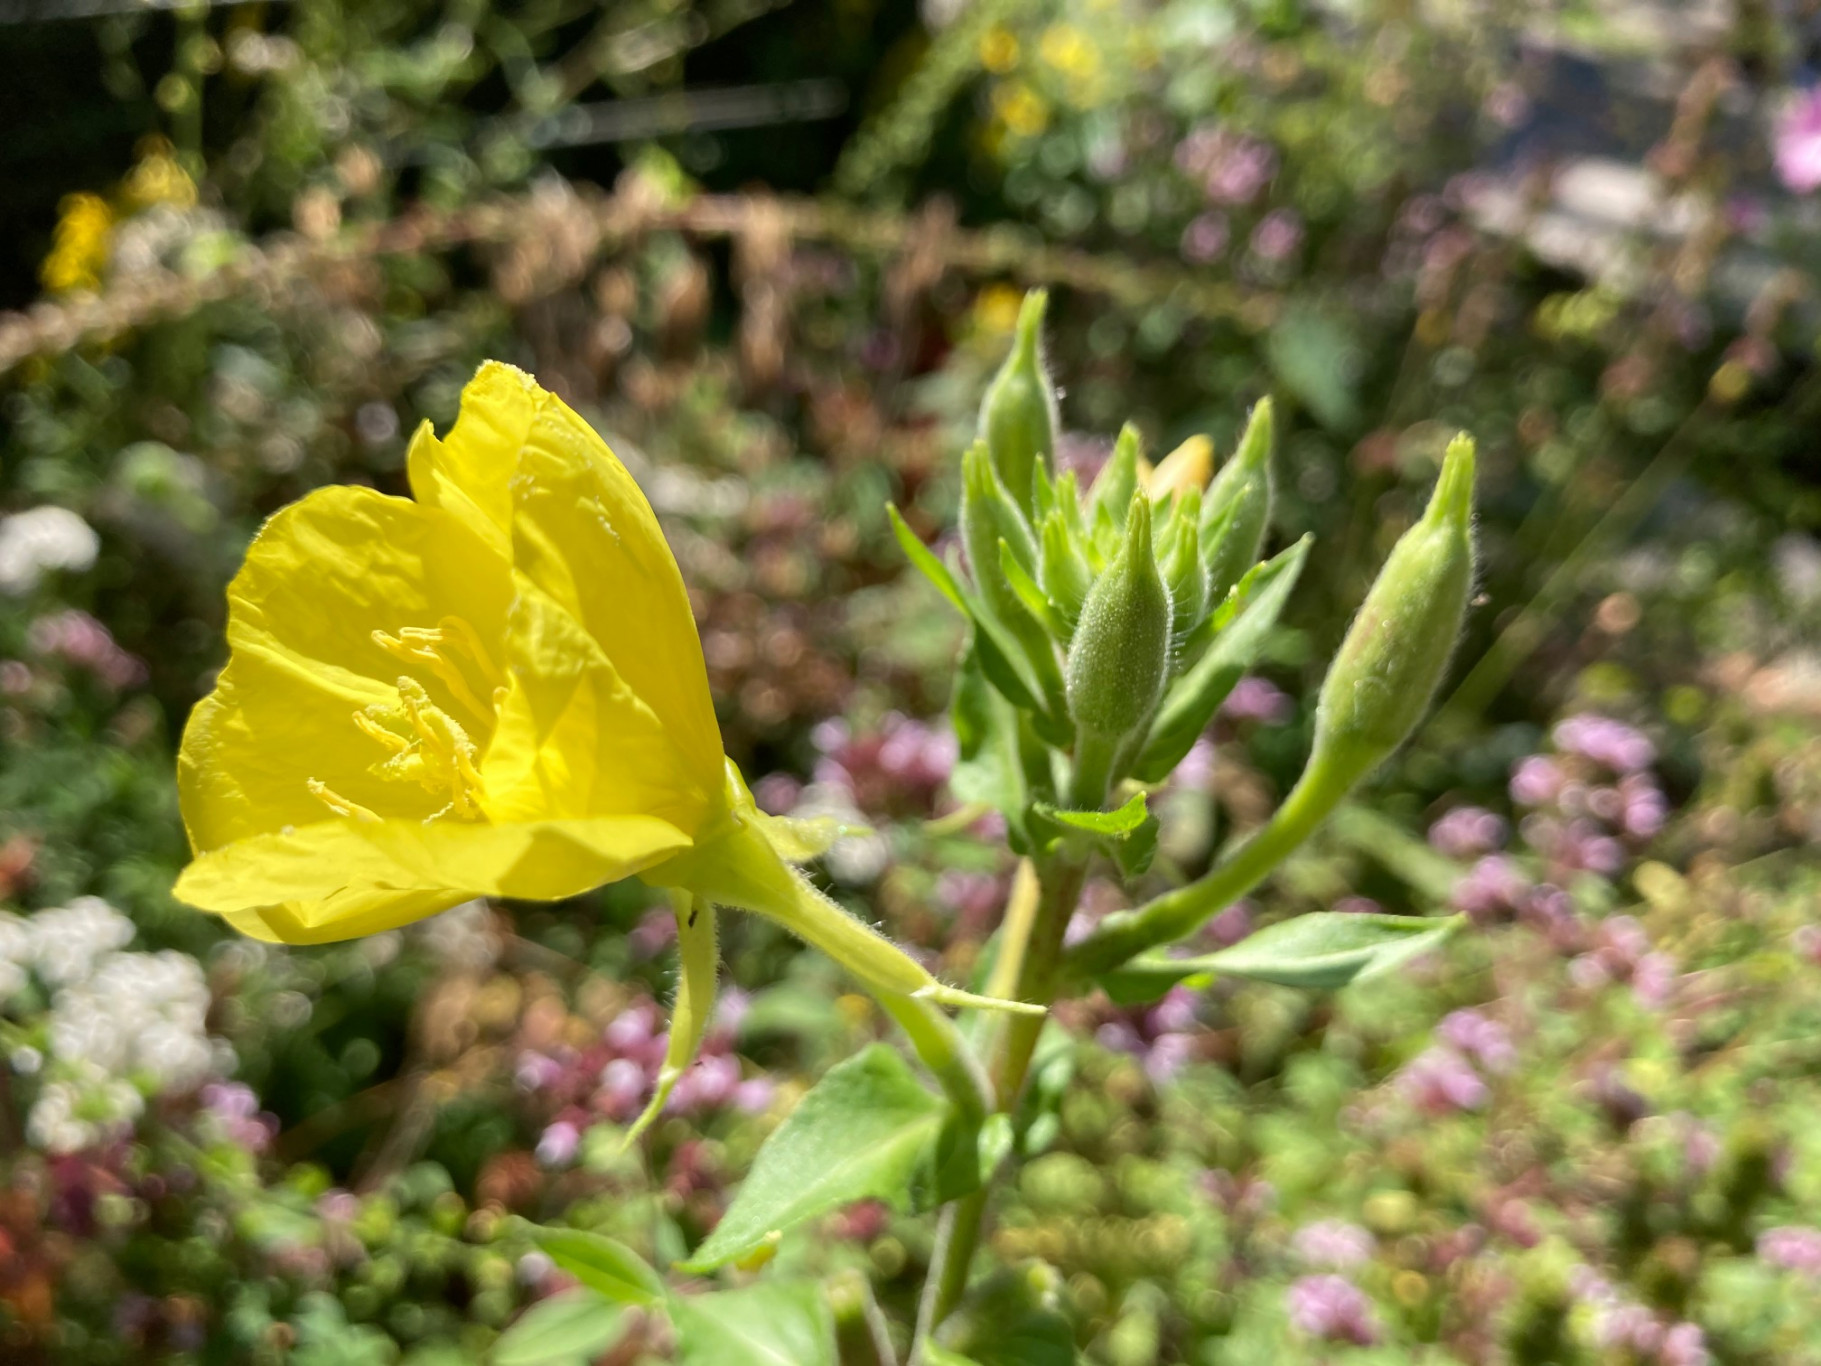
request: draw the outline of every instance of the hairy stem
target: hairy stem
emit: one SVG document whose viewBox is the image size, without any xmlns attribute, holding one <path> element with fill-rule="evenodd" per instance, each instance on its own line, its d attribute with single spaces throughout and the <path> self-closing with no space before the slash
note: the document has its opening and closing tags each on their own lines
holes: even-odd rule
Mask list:
<svg viewBox="0 0 1821 1366">
<path fill-rule="evenodd" d="M 1108 916 L 1091 935 L 1071 948 L 1063 958 L 1062 975 L 1070 981 L 1085 978 L 1112 969 L 1144 951 L 1184 937 L 1251 890 L 1296 849 L 1347 794 L 1352 784 L 1310 767 L 1268 822 L 1200 879 L 1134 909 Z"/>
<path fill-rule="evenodd" d="M 1002 944 L 1000 954 L 1017 953 L 1019 964 L 1014 998 L 1047 1006 L 1054 998 L 1059 978 L 1064 933 L 1080 894 L 1087 865 L 1077 858 L 1051 860 L 1042 865 L 1035 914 L 1023 923 L 1029 937 L 1020 945 Z M 942 1322 L 961 1299 L 982 1233 L 991 1186 L 984 1187 L 945 1207 L 939 1220 L 937 1241 L 920 1311 L 917 1337 L 920 1345 Z M 1005 1016 L 993 1050 L 991 1072 L 995 1110 L 1010 1114 L 1016 1109 L 1044 1021 L 1044 1016 Z"/>
</svg>

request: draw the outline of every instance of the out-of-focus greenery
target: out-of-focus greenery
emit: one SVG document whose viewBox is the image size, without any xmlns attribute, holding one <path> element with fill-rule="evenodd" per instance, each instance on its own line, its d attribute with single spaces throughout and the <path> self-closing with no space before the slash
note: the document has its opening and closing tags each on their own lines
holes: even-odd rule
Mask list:
<svg viewBox="0 0 1821 1366">
<path fill-rule="evenodd" d="M 650 493 L 690 583 L 726 744 L 768 805 L 862 812 L 876 834 L 838 847 L 823 874 L 834 892 L 966 981 L 1002 911 L 1013 859 L 991 832 L 945 822 L 952 622 L 898 561 L 882 506 L 891 497 L 926 536 L 953 525 L 962 444 L 1026 283 L 1048 283 L 1068 459 L 1090 463 L 1131 415 L 1157 454 L 1202 431 L 1226 454 L 1253 399 L 1279 398 L 1279 545 L 1312 529 L 1319 545 L 1266 662 L 1165 794 L 1157 879 L 1199 871 L 1229 832 L 1255 825 L 1298 772 L 1311 720 L 1295 706 L 1458 427 L 1480 438 L 1484 580 L 1448 700 L 1393 768 L 1254 899 L 1215 922 L 1215 943 L 1302 909 L 1468 910 L 1475 921 L 1435 962 L 1330 997 L 1225 983 L 1134 1013 L 1097 1000 L 1063 1013 L 1036 1075 L 1028 1157 L 989 1243 L 1007 1278 L 972 1308 L 980 1361 L 1012 1302 L 1053 1303 L 1090 1362 L 1821 1362 L 1821 1152 L 1813 1131 L 1821 814 L 1821 483 L 1815 470 L 1813 207 L 1772 178 L 1773 122 L 1811 37 L 1748 6 L 1728 25 L 1643 6 L 1550 12 L 1265 0 L 987 0 L 909 10 L 784 4 L 296 3 L 0 26 L 0 43 L 88 62 L 106 88 L 58 220 L 45 204 L 18 256 L 41 273 L 49 307 L 0 325 L 0 898 L 0 1054 L 0 1357 L 29 1363 L 480 1361 L 517 1312 L 566 1284 L 515 1217 L 611 1233 L 663 1265 L 711 1229 L 761 1141 L 815 1078 L 886 1028 L 825 962 L 751 921 L 729 933 L 734 1000 L 670 1115 L 629 1154 L 618 1143 L 655 1070 L 672 953 L 643 890 L 627 885 L 559 906 L 470 906 L 417 930 L 320 950 L 266 951 L 169 899 L 186 850 L 170 783 L 176 735 L 221 660 L 222 588 L 263 516 L 330 480 L 401 490 L 404 445 L 420 420 L 448 426 L 459 387 L 485 355 L 522 363 L 595 420 Z M 930 1249 L 926 1222 L 859 1205 L 730 1282 L 808 1272 L 869 1284 L 902 1350 Z M 75 511 L 100 537 L 92 562 L 13 575 L 10 518 L 48 505 Z M 840 1306 L 843 1361 L 874 1361 L 857 1290 Z M 613 1361 L 667 1358 L 663 1328 L 630 1320 Z M 846 112 L 803 122 L 818 106 L 797 82 L 833 82 Z M 1103 914 L 1132 894 L 1095 883 L 1082 913 Z"/>
</svg>

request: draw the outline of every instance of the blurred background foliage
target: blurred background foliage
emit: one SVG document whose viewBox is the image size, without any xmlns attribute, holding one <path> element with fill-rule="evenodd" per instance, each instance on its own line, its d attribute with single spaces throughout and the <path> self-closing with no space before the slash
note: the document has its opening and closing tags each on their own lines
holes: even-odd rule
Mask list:
<svg viewBox="0 0 1821 1366">
<path fill-rule="evenodd" d="M 885 1027 L 828 965 L 757 923 L 730 929 L 732 1003 L 667 1119 L 630 1155 L 617 1142 L 655 1074 L 673 955 L 646 893 L 626 885 L 563 906 L 469 906 L 413 931 L 315 951 L 268 952 L 169 900 L 185 848 L 170 782 L 176 735 L 222 659 L 223 587 L 261 518 L 324 481 L 402 490 L 404 445 L 488 355 L 523 364 L 595 420 L 653 498 L 689 580 L 727 746 L 769 807 L 861 813 L 873 828 L 824 864 L 830 889 L 965 980 L 999 917 L 1013 868 L 999 838 L 953 808 L 945 701 L 959 629 L 901 566 L 882 511 L 890 497 L 927 539 L 953 525 L 961 447 L 1026 285 L 1047 284 L 1069 462 L 1091 470 L 1129 417 L 1155 457 L 1200 432 L 1224 455 L 1257 396 L 1280 403 L 1278 546 L 1313 530 L 1319 545 L 1268 657 L 1167 790 L 1159 886 L 1262 818 L 1301 766 L 1314 674 L 1459 427 L 1480 439 L 1482 589 L 1440 712 L 1361 804 L 1210 932 L 1219 943 L 1301 909 L 1468 910 L 1477 929 L 1399 979 L 1324 997 L 1225 983 L 1136 1014 L 1095 999 L 1065 1011 L 1033 1097 L 1032 1150 L 992 1245 L 1008 1273 L 973 1312 L 1060 1314 L 1066 1338 L 1008 1362 L 1821 1362 L 1821 1154 L 1814 1133 L 1821 776 L 1821 483 L 1815 253 L 1821 149 L 1808 81 L 1820 31 L 1810 5 L 1249 0 L 570 0 L 172 5 L 0 0 L 0 414 L 0 1326 L 0 1356 L 23 1362 L 472 1362 L 524 1305 L 565 1284 L 513 1216 L 609 1231 L 659 1260 L 683 1256 L 715 1221 L 758 1144 L 815 1076 Z M 781 1248 L 780 1267 L 834 1278 L 843 1361 L 878 1361 L 859 1284 L 871 1283 L 900 1350 L 929 1245 L 925 1221 L 860 1205 Z M 662 1328 L 632 1321 L 602 1360 L 666 1359 Z M 1093 885 L 1087 919 L 1145 891 Z"/>
</svg>

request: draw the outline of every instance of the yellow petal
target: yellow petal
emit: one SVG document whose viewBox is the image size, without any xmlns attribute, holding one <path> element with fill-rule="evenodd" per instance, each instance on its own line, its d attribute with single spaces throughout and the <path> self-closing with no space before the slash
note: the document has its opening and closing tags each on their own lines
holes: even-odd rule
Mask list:
<svg viewBox="0 0 1821 1366">
<path fill-rule="evenodd" d="M 493 360 L 483 364 L 463 390 L 457 419 L 447 438 L 439 442 L 427 421 L 415 433 L 407 454 L 407 473 L 414 497 L 424 506 L 443 507 L 463 519 L 502 556 L 508 554 L 512 505 L 510 487 L 524 442 L 542 404 L 551 397 L 528 375 L 514 367 Z"/>
<path fill-rule="evenodd" d="M 174 894 L 188 905 L 225 915 L 290 905 L 289 915 L 312 932 L 372 917 L 380 894 L 449 895 L 448 904 L 480 895 L 552 900 L 574 895 L 641 871 L 690 846 L 689 837 L 660 819 L 634 815 L 571 821 L 540 821 L 501 826 L 391 819 L 371 823 L 339 818 L 243 839 L 197 856 L 180 876 Z M 369 932 L 355 927 L 333 937 Z"/>
<path fill-rule="evenodd" d="M 268 942 L 298 945 L 317 944 L 380 933 L 435 915 L 469 898 L 452 891 L 353 891 L 341 893 L 321 904 L 293 903 L 223 914 L 223 918 L 243 934 Z"/>
<path fill-rule="evenodd" d="M 353 713 L 371 704 L 396 704 L 400 664 L 374 641 L 372 632 L 433 625 L 445 615 L 461 616 L 483 639 L 503 637 L 511 581 L 506 565 L 454 516 L 362 488 L 339 486 L 316 491 L 273 517 L 257 536 L 229 590 L 231 660 L 212 694 L 192 711 L 179 756 L 179 802 L 194 848 L 208 850 L 246 836 L 319 821 L 324 809 L 305 784 L 315 778 L 353 802 L 392 815 L 427 816 L 441 803 L 429 793 L 373 776 L 368 769 L 383 754 L 352 724 Z M 423 681 L 440 705 L 457 712 L 461 705 L 427 674 Z"/>
<path fill-rule="evenodd" d="M 513 557 L 515 566 L 592 637 L 623 680 L 652 711 L 689 765 L 692 785 L 712 793 L 721 790 L 722 751 L 698 635 L 679 570 L 647 501 L 632 478 L 596 433 L 560 400 L 546 394 L 537 418 L 530 427 L 513 486 Z"/>
<path fill-rule="evenodd" d="M 633 692 L 596 641 L 571 615 L 523 575 L 509 621 L 506 651 L 512 683 L 501 701 L 493 740 L 483 769 L 487 790 L 483 808 L 496 824 L 549 817 L 579 818 L 632 814 L 656 816 L 692 836 L 721 800 L 720 788 L 702 785 L 696 765 L 651 706 Z"/>
</svg>

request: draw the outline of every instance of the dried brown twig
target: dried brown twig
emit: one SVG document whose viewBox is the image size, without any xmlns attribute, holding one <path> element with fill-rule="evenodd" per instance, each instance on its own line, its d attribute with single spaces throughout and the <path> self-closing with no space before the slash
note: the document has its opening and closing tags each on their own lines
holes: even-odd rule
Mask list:
<svg viewBox="0 0 1821 1366">
<path fill-rule="evenodd" d="M 384 223 L 350 225 L 315 237 L 286 233 L 246 247 L 231 261 L 199 277 L 161 269 L 113 280 L 102 293 L 43 301 L 21 312 L 0 313 L 0 376 L 31 358 L 56 355 L 84 344 L 105 343 L 151 323 L 184 316 L 207 304 L 244 295 L 276 308 L 297 285 L 332 267 L 379 257 L 451 250 L 463 246 L 501 247 L 547 236 L 554 215 L 582 237 L 542 271 L 534 286 L 541 293 L 572 284 L 591 263 L 652 231 L 673 231 L 698 239 L 765 237 L 769 256 L 783 243 L 820 242 L 879 259 L 921 254 L 946 269 L 977 278 L 1000 277 L 1026 285 L 1064 286 L 1127 305 L 1166 304 L 1191 317 L 1232 321 L 1251 331 L 1269 325 L 1280 301 L 1273 291 L 1251 291 L 1171 263 L 1147 263 L 1048 244 L 1029 230 L 1007 224 L 980 230 L 930 227 L 939 217 L 864 210 L 816 199 L 702 195 L 679 205 L 663 205 L 639 187 L 611 194 L 547 187 L 450 211 L 417 208 Z"/>
</svg>

